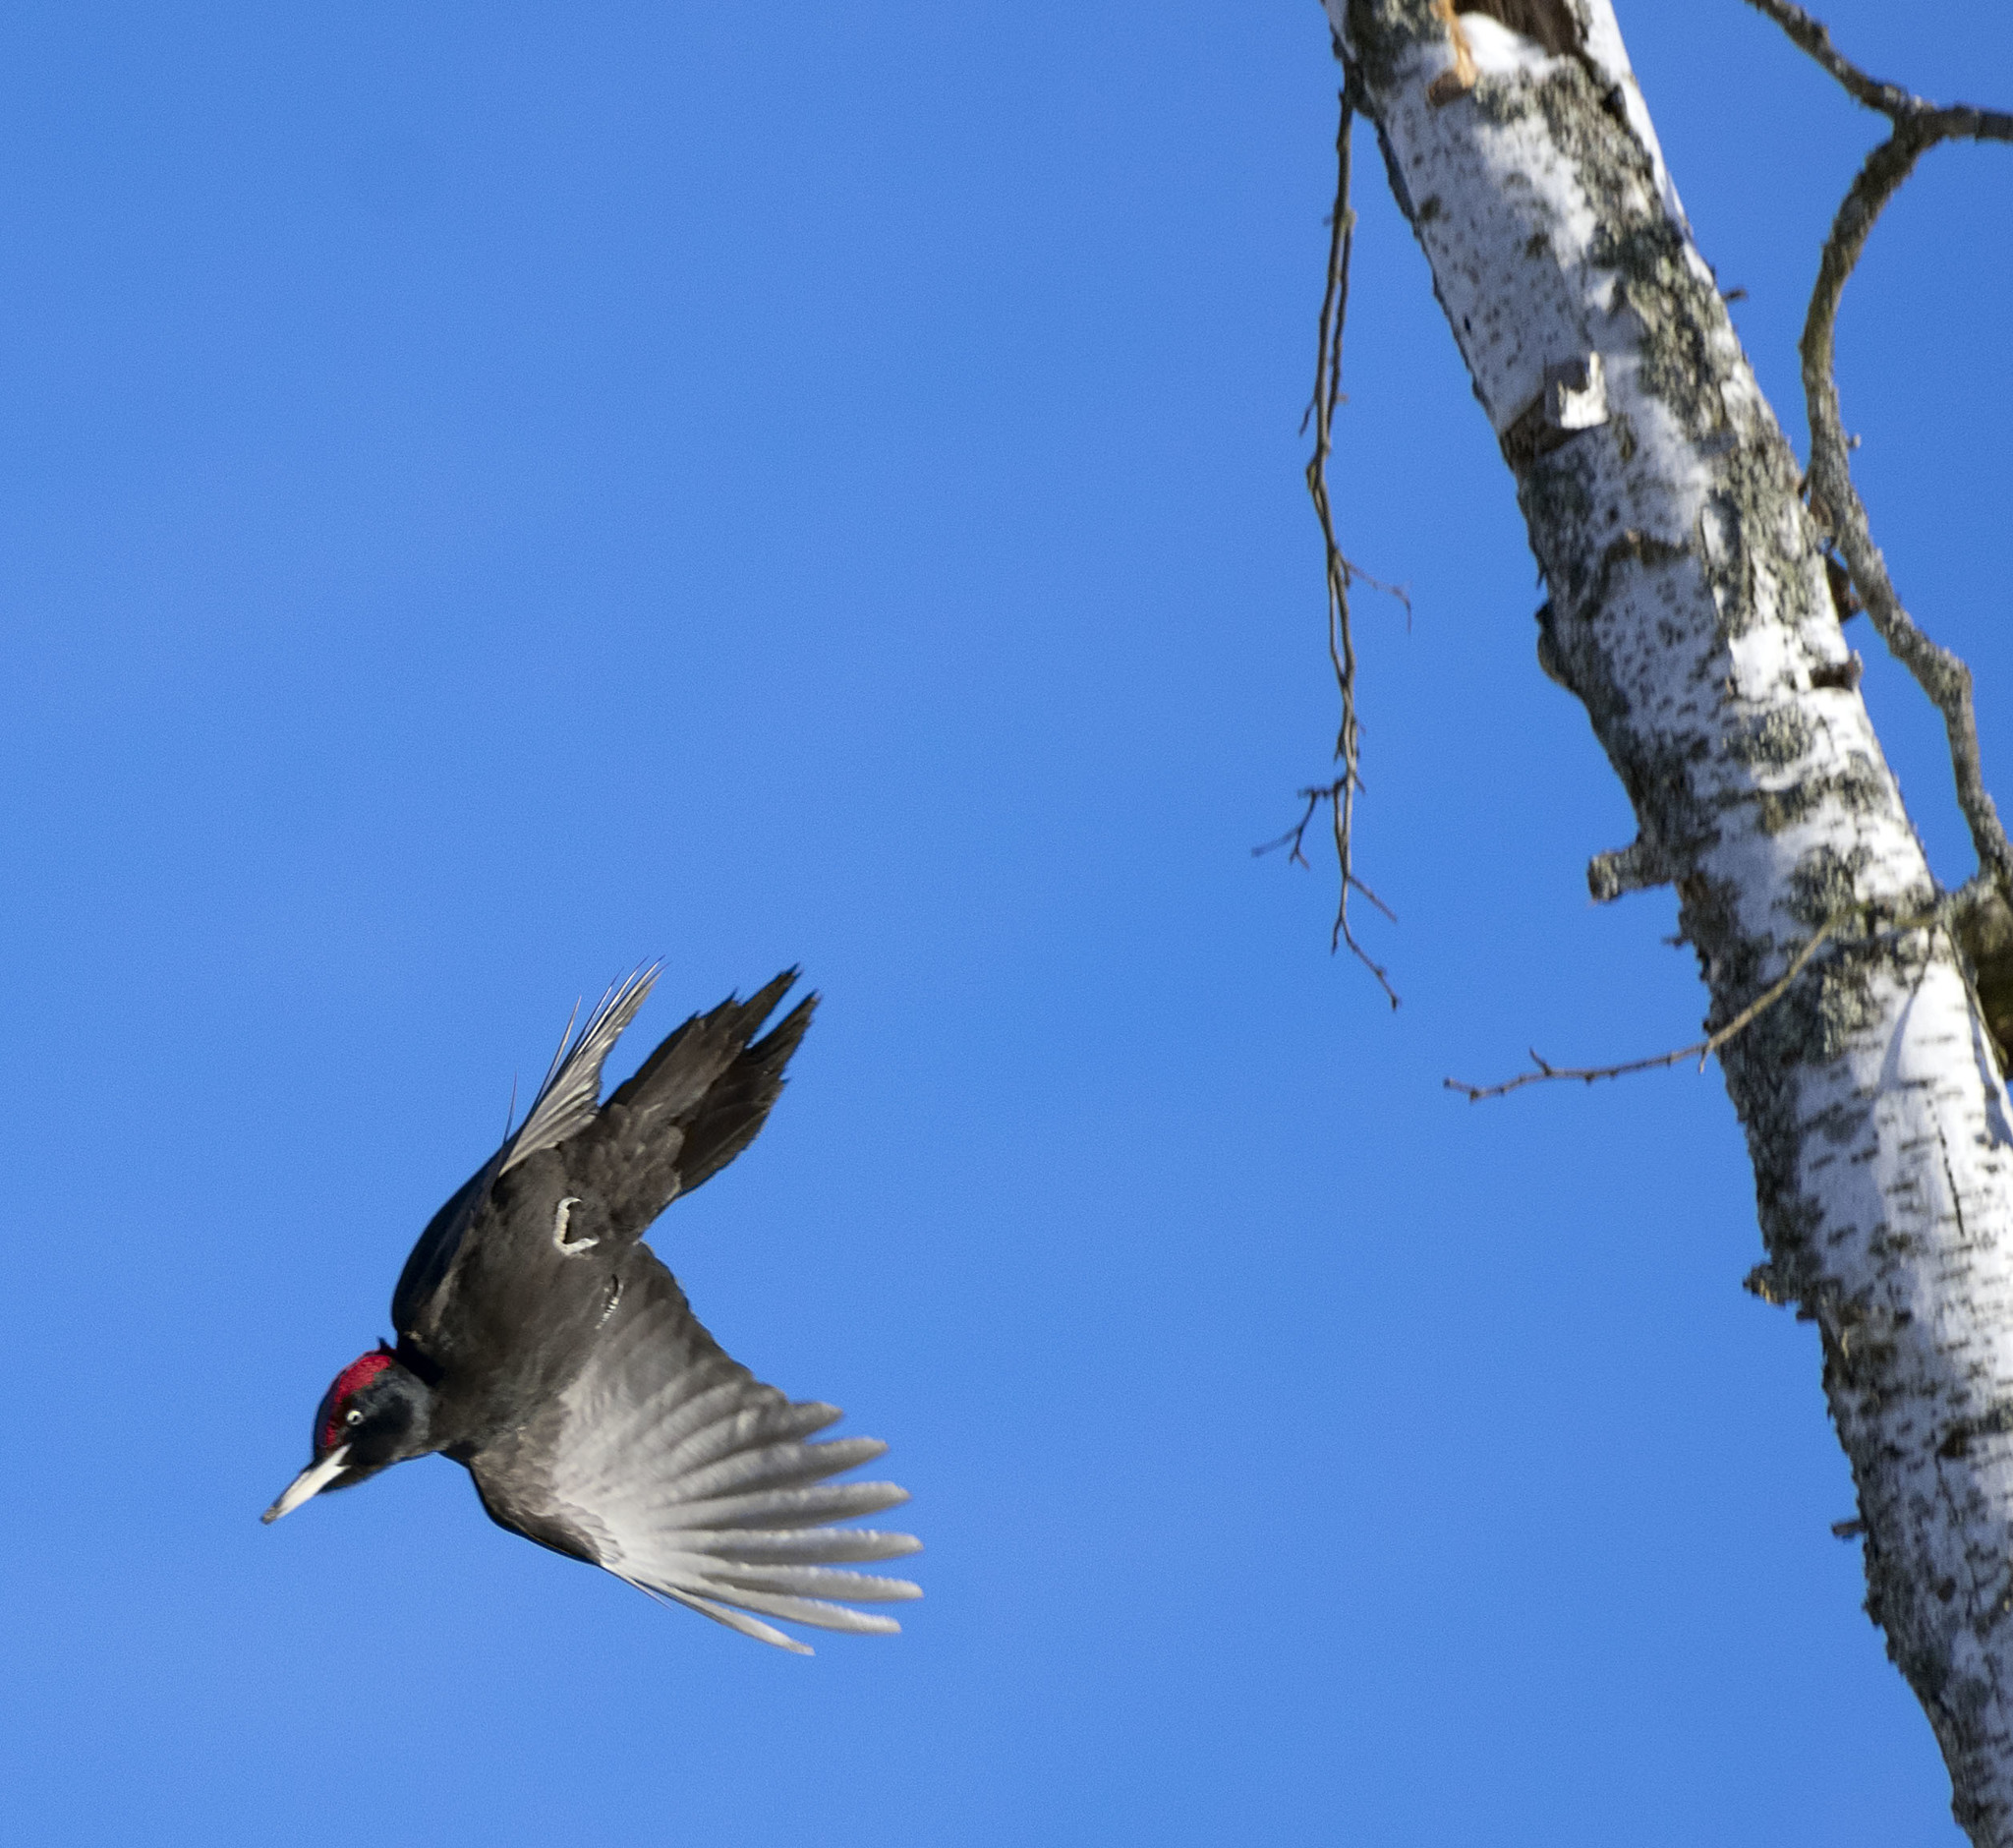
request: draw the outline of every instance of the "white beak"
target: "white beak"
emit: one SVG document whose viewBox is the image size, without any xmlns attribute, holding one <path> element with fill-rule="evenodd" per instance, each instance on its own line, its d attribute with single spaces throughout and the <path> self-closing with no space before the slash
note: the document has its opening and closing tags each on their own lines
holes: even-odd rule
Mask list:
<svg viewBox="0 0 2013 1848">
<path fill-rule="evenodd" d="M 329 1484 L 343 1471 L 350 1447 L 345 1443 L 302 1472 L 260 1519 L 268 1525 L 296 1509 Z"/>
</svg>

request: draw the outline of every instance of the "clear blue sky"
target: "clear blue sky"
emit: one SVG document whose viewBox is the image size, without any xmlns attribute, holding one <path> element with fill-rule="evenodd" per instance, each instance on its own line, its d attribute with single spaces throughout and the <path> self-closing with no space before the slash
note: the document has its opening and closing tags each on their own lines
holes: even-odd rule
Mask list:
<svg viewBox="0 0 2013 1848">
<path fill-rule="evenodd" d="M 1288 824 L 1333 734 L 1316 539 L 1298 476 L 1330 182 L 1335 74 L 1315 5 L 1175 5 L 154 4 L 19 6 L 0 28 L 0 795 L 6 1287 L 0 1308 L 0 1806 L 19 1840 L 673 1844 L 1874 1844 L 1954 1842 L 1931 1737 L 1868 1621 L 1812 1331 L 1739 1290 L 1759 1249 L 1741 1137 L 1715 1074 L 1460 1105 L 1439 1080 L 1683 1044 L 1703 1009 L 1668 893 L 1591 908 L 1582 868 L 1633 829 L 1581 710 L 1534 667 L 1534 575 L 1506 477 L 1368 143 L 1335 494 L 1349 550 L 1412 591 L 1415 621 L 1365 600 L 1363 869 L 1403 921 L 1366 924 L 1406 1006 L 1325 952 L 1331 882 L 1248 851 Z M 929 1588 L 899 1641 L 826 1639 L 810 1663 L 765 1650 L 491 1528 L 458 1467 L 429 1460 L 262 1530 L 329 1376 L 375 1338 L 416 1230 L 490 1147 L 579 995 L 653 954 L 667 970 L 616 1071 L 687 1011 L 800 960 L 827 1003 L 767 1135 L 656 1238 L 734 1355 L 892 1444 Z M 2004 622 L 2010 163 L 2006 150 L 1938 151 L 1878 231 L 1842 323 L 1845 407 L 1881 542 L 1918 615 L 1979 665 L 1987 771 L 2013 795 L 2013 639 Z M 1675 174 L 1765 383 L 1801 446 L 1794 341 L 1821 230 L 1874 127 L 1737 0 L 1623 13 Z M 1833 3 L 1845 46 L 1927 93 L 2013 102 L 2013 21 L 1999 5 Z M 1860 629 L 1876 716 L 1941 872 L 1967 871 L 1934 730 Z"/>
</svg>

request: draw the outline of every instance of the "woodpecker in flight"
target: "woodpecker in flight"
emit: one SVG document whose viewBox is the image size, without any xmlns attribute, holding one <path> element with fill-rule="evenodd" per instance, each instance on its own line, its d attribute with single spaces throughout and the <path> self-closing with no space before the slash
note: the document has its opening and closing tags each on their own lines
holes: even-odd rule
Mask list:
<svg viewBox="0 0 2013 1848">
<path fill-rule="evenodd" d="M 763 1037 L 756 1037 L 797 975 L 787 970 L 743 1004 L 735 998 L 680 1025 L 604 1104 L 599 1099 L 603 1063 L 657 979 L 654 965 L 609 991 L 576 1036 L 570 1029 L 524 1124 L 435 1214 L 408 1257 L 390 1306 L 395 1338 L 342 1369 L 316 1413 L 312 1460 L 262 1518 L 270 1524 L 325 1489 L 349 1487 L 393 1464 L 438 1451 L 465 1465 L 491 1519 L 542 1545 L 603 1567 L 656 1597 L 686 1605 L 743 1634 L 802 1654 L 810 1650 L 764 1618 L 845 1632 L 894 1633 L 893 1619 L 849 1607 L 919 1597 L 915 1584 L 840 1568 L 910 1554 L 920 1543 L 908 1534 L 834 1525 L 907 1501 L 893 1483 L 828 1481 L 885 1452 L 875 1438 L 804 1441 L 842 1415 L 830 1404 L 793 1402 L 728 1357 L 694 1317 L 675 1279 L 641 1237 L 666 1205 L 714 1176 L 755 1138 L 783 1084 L 783 1068 L 807 1029 L 817 997 L 805 998 Z"/>
</svg>

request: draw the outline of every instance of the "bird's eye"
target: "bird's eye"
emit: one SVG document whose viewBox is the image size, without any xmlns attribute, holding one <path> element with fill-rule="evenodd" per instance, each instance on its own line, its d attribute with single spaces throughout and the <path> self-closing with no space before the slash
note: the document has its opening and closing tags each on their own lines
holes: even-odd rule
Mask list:
<svg viewBox="0 0 2013 1848">
<path fill-rule="evenodd" d="M 365 1415 L 359 1410 L 352 1407 L 345 1415 L 345 1423 L 352 1426 L 362 1423 Z"/>
</svg>

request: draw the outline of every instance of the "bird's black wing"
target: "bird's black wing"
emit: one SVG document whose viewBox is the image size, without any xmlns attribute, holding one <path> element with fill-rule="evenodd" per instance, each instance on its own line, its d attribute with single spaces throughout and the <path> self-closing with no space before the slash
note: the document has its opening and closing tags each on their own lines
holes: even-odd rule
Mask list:
<svg viewBox="0 0 2013 1848">
<path fill-rule="evenodd" d="M 647 1247 L 638 1244 L 622 1260 L 608 1311 L 584 1369 L 531 1421 L 466 1459 L 487 1509 L 499 1525 L 603 1567 L 654 1595 L 686 1605 L 741 1633 L 801 1653 L 809 1650 L 763 1619 L 774 1618 L 832 1630 L 891 1633 L 898 1624 L 840 1601 L 879 1603 L 920 1596 L 913 1583 L 836 1569 L 841 1564 L 891 1559 L 919 1549 L 908 1534 L 832 1526 L 899 1505 L 908 1495 L 893 1483 L 828 1481 L 885 1452 L 878 1439 L 805 1440 L 842 1415 L 831 1405 L 792 1402 L 728 1357 L 694 1317 L 674 1278 Z"/>
<path fill-rule="evenodd" d="M 477 1219 L 497 1178 L 535 1153 L 553 1146 L 594 1120 L 604 1060 L 656 982 L 660 965 L 652 963 L 610 988 L 576 1036 L 572 1019 L 524 1123 L 434 1215 L 410 1253 L 393 1293 L 391 1326 L 403 1336 L 421 1327 L 431 1299 L 445 1281 L 465 1235 Z"/>
<path fill-rule="evenodd" d="M 570 1027 L 524 1124 L 434 1216 L 410 1253 L 394 1293 L 391 1314 L 393 1329 L 409 1336 L 435 1321 L 456 1256 L 502 1176 L 546 1149 L 560 1149 L 569 1182 L 620 1241 L 637 1239 L 671 1199 L 708 1180 L 753 1140 L 783 1085 L 783 1068 L 807 1029 L 817 999 L 809 995 L 761 1040 L 754 1038 L 797 976 L 794 968 L 777 976 L 744 1003 L 734 998 L 677 1027 L 603 1106 L 597 1101 L 604 1059 L 656 982 L 659 966 L 649 965 L 608 991 L 576 1036 Z"/>
<path fill-rule="evenodd" d="M 792 968 L 781 973 L 743 1003 L 736 998 L 686 1021 L 663 1041 L 563 1150 L 568 1176 L 581 1192 L 600 1199 L 618 1238 L 637 1239 L 672 1199 L 697 1187 L 726 1165 L 755 1138 L 783 1086 L 784 1068 L 805 1034 L 818 999 L 808 995 L 764 1036 L 755 1038 L 798 975 Z"/>
<path fill-rule="evenodd" d="M 434 1215 L 409 1254 L 395 1288 L 390 1310 L 391 1327 L 403 1338 L 417 1332 L 442 1284 L 465 1236 L 487 1198 L 500 1168 L 505 1150 L 499 1149 Z"/>
</svg>

